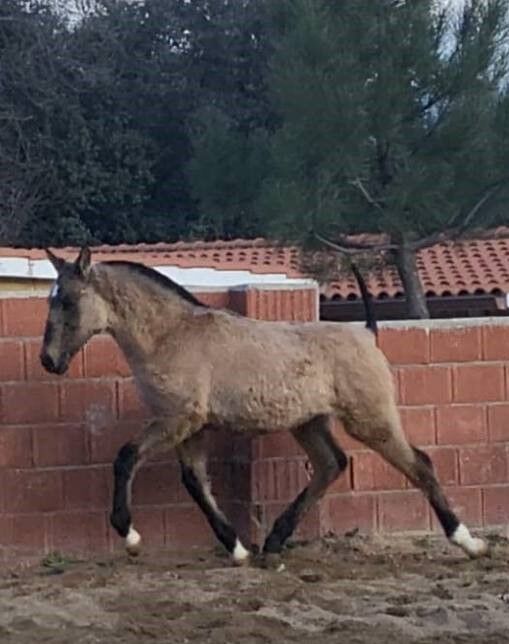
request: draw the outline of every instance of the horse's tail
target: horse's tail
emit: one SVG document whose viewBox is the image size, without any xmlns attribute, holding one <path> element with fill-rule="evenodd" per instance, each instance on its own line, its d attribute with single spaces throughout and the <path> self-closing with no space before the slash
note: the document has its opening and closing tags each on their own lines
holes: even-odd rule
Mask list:
<svg viewBox="0 0 509 644">
<path fill-rule="evenodd" d="M 357 266 L 353 261 L 350 261 L 352 271 L 357 281 L 361 294 L 366 316 L 366 328 L 370 330 L 377 338 L 378 332 L 378 328 L 372 298 L 368 290 L 366 283 Z"/>
</svg>

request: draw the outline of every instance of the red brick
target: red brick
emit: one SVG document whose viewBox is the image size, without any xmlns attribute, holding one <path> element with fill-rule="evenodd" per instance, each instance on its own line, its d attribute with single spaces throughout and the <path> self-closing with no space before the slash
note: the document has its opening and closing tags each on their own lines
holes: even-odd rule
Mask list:
<svg viewBox="0 0 509 644">
<path fill-rule="evenodd" d="M 421 367 L 406 367 L 401 369 L 399 374 L 400 382 L 401 402 L 405 405 L 418 405 L 446 403 L 450 402 L 452 393 L 451 388 L 451 373 L 448 367 L 435 366 Z"/>
<path fill-rule="evenodd" d="M 466 362 L 480 360 L 482 359 L 482 344 L 481 331 L 479 327 L 464 327 L 466 328 L 446 329 L 432 329 L 430 335 L 430 360 L 433 363 L 448 362 Z"/>
<path fill-rule="evenodd" d="M 0 341 L 0 363 L 2 366 L 0 372 L 0 381 L 9 381 L 24 380 L 25 376 L 23 349 L 23 345 L 21 341 L 5 339 Z"/>
<path fill-rule="evenodd" d="M 429 529 L 430 524 L 428 503 L 421 492 L 417 491 L 407 491 L 403 492 L 392 492 L 381 494 L 378 498 L 379 524 L 381 532 L 393 532 L 419 530 L 425 530 Z"/>
<path fill-rule="evenodd" d="M 352 459 L 349 459 L 349 463 L 345 471 L 340 475 L 336 481 L 331 484 L 327 490 L 327 494 L 335 494 L 349 492 L 353 490 L 353 478 L 352 463 Z"/>
<path fill-rule="evenodd" d="M 166 545 L 171 549 L 184 549 L 187 551 L 192 547 L 201 547 L 206 548 L 217 545 L 217 541 L 208 523 L 203 514 L 196 505 L 175 506 L 166 510 L 165 515 Z M 139 527 L 143 539 L 143 528 L 140 523 Z"/>
<path fill-rule="evenodd" d="M 277 502 L 264 504 L 260 509 L 262 518 L 260 524 L 254 531 L 256 535 L 256 541 L 262 543 L 270 532 L 276 520 L 287 508 L 289 504 Z M 320 507 L 316 503 L 305 515 L 299 523 L 291 539 L 315 539 L 319 537 L 321 533 L 320 526 Z"/>
<path fill-rule="evenodd" d="M 99 509 L 104 510 L 109 509 L 111 503 L 113 479 L 112 468 L 102 467 L 90 467 L 86 468 L 79 468 L 66 470 L 63 474 L 64 486 L 64 504 L 66 509 L 77 510 L 94 510 Z"/>
<path fill-rule="evenodd" d="M 70 553 L 107 551 L 108 547 L 106 523 L 106 516 L 104 512 L 80 512 L 76 513 L 66 512 L 52 515 L 48 520 L 48 538 L 50 550 L 60 550 L 65 554 Z"/>
<path fill-rule="evenodd" d="M 255 288 L 249 288 L 246 293 L 246 316 L 253 318 L 267 320 L 288 320 L 315 321 L 317 318 L 317 295 L 315 291 L 311 289 L 296 289 L 289 291 L 278 290 L 274 291 L 259 290 Z"/>
<path fill-rule="evenodd" d="M 45 298 L 15 298 L 2 300 L 4 327 L 4 333 L 6 336 L 27 337 L 37 337 L 43 335 L 47 314 L 47 303 Z"/>
<path fill-rule="evenodd" d="M 444 489 L 444 493 L 450 504 L 452 509 L 457 515 L 460 521 L 465 523 L 468 526 L 480 526 L 483 524 L 482 513 L 482 500 L 481 489 L 477 487 L 449 487 Z M 431 512 L 432 520 L 432 528 L 436 531 L 442 531 L 440 524 L 433 511 Z"/>
<path fill-rule="evenodd" d="M 385 490 L 404 489 L 406 480 L 404 476 L 380 456 L 373 452 L 359 452 L 353 455 L 352 459 L 354 490 Z"/>
<path fill-rule="evenodd" d="M 123 355 L 113 339 L 105 335 L 95 336 L 85 347 L 84 352 L 85 375 L 89 377 L 118 376 L 122 377 L 131 375 L 130 369 Z"/>
<path fill-rule="evenodd" d="M 308 483 L 308 479 L 305 467 L 305 459 L 269 459 L 262 461 L 258 461 L 253 464 L 252 472 L 252 498 L 256 501 L 282 501 L 289 502 L 293 500 Z"/>
<path fill-rule="evenodd" d="M 484 484 L 491 483 L 499 483 L 507 481 L 507 457 L 505 445 L 499 444 L 481 445 L 470 448 L 464 448 L 460 450 L 460 479 L 462 485 Z"/>
<path fill-rule="evenodd" d="M 503 365 L 487 364 L 481 364 L 477 365 L 464 365 L 453 367 L 453 390 L 454 402 L 482 402 L 503 401 L 505 396 L 504 371 Z"/>
<path fill-rule="evenodd" d="M 32 463 L 32 444 L 30 428 L 22 426 L 8 427 L 4 426 L 0 426 L 0 467 L 18 467 L 30 467 Z"/>
<path fill-rule="evenodd" d="M 504 485 L 502 486 L 485 488 L 483 491 L 484 499 L 484 523 L 486 526 L 507 525 L 509 514 L 509 485 Z"/>
<path fill-rule="evenodd" d="M 425 450 L 432 460 L 434 470 L 441 485 L 456 485 L 459 479 L 458 470 L 458 454 L 457 449 L 451 448 L 433 447 Z"/>
<path fill-rule="evenodd" d="M 484 443 L 487 439 L 487 432 L 485 407 L 479 405 L 451 405 L 437 408 L 437 443 L 446 444 Z"/>
<path fill-rule="evenodd" d="M 7 512 L 25 513 L 53 511 L 61 509 L 63 505 L 63 489 L 61 472 L 57 470 L 45 470 L 41 471 L 27 470 L 6 470 L 3 477 L 5 489 L 5 496 L 4 505 Z"/>
<path fill-rule="evenodd" d="M 430 445 L 435 443 L 435 428 L 434 407 L 401 407 L 399 410 L 403 427 L 409 442 L 416 446 L 423 446 Z"/>
<path fill-rule="evenodd" d="M 376 500 L 374 495 L 366 494 L 343 494 L 327 496 L 321 503 L 321 530 L 323 535 L 330 532 L 337 534 L 342 534 L 353 529 L 357 528 L 363 532 L 370 532 L 374 530 L 376 526 Z"/>
<path fill-rule="evenodd" d="M 397 328 L 381 328 L 379 337 L 380 339 L 379 345 L 390 363 L 394 365 L 409 364 L 424 364 L 429 362 L 429 335 L 426 329 L 414 328 L 399 329 Z"/>
<path fill-rule="evenodd" d="M 158 463 L 144 466 L 138 472 L 134 480 L 133 487 L 133 503 L 135 506 L 156 505 L 160 504 L 162 505 L 177 502 L 187 501 L 189 497 L 181 481 L 180 470 L 174 463 Z"/>
<path fill-rule="evenodd" d="M 259 445 L 259 458 L 284 457 L 305 456 L 304 452 L 290 432 L 275 432 L 263 436 L 258 439 Z"/>
<path fill-rule="evenodd" d="M 92 463 L 110 463 L 114 460 L 122 446 L 129 441 L 133 440 L 140 432 L 142 428 L 141 423 L 125 422 L 114 422 L 111 426 L 105 425 L 90 432 L 91 458 Z"/>
<path fill-rule="evenodd" d="M 146 417 L 148 413 L 147 408 L 141 400 L 140 395 L 133 379 L 126 379 L 118 383 L 119 409 L 119 417 L 122 419 L 142 419 Z"/>
<path fill-rule="evenodd" d="M 493 326 L 489 327 L 485 326 L 482 330 L 484 347 L 484 359 L 491 361 L 509 360 L 509 326 L 503 325 L 505 326 Z"/>
<path fill-rule="evenodd" d="M 41 349 L 41 341 L 38 337 L 37 339 L 28 339 L 24 341 L 25 349 L 26 368 L 28 380 L 59 380 L 63 376 L 54 375 L 47 372 L 41 365 L 39 356 Z M 73 358 L 64 377 L 77 378 L 82 377 L 83 373 L 83 354 L 80 350 Z"/>
<path fill-rule="evenodd" d="M 39 554 L 48 550 L 47 531 L 47 520 L 44 514 L 27 514 L 23 515 L 6 515 L 0 518 L 0 545 L 10 548 L 18 554 L 23 551 Z"/>
<path fill-rule="evenodd" d="M 365 445 L 348 435 L 342 425 L 339 421 L 333 421 L 331 429 L 334 437 L 338 444 L 344 451 L 349 452 L 361 450 L 365 450 L 366 449 Z"/>
<path fill-rule="evenodd" d="M 111 426 L 115 418 L 115 388 L 113 382 L 103 381 L 82 381 L 78 380 L 62 382 L 61 395 L 61 415 L 64 420 L 83 421 L 95 431 L 107 425 Z"/>
<path fill-rule="evenodd" d="M 498 404 L 494 405 L 488 405 L 488 418 L 489 440 L 493 442 L 502 441 L 509 441 L 509 404 Z"/>
<path fill-rule="evenodd" d="M 213 308 L 228 308 L 230 301 L 229 291 L 225 290 L 226 291 L 202 292 L 194 292 L 195 297 L 201 302 L 206 305 Z"/>
<path fill-rule="evenodd" d="M 2 422 L 9 424 L 25 424 L 51 422 L 58 419 L 58 387 L 56 383 L 32 383 L 28 382 L 5 385 L 1 388 L 2 410 Z"/>
<path fill-rule="evenodd" d="M 79 425 L 63 425 L 41 426 L 35 427 L 33 431 L 34 457 L 34 462 L 36 466 L 43 467 L 63 465 L 68 466 L 86 464 L 89 460 L 89 450 L 87 436 L 84 428 Z"/>
</svg>

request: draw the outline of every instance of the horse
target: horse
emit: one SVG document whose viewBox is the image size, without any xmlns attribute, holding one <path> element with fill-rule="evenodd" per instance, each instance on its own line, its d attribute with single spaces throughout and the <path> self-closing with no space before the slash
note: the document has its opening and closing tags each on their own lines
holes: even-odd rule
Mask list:
<svg viewBox="0 0 509 644">
<path fill-rule="evenodd" d="M 82 248 L 74 262 L 66 261 L 47 249 L 47 255 L 58 274 L 49 294 L 47 318 L 40 356 L 43 367 L 52 374 L 65 373 L 73 356 L 96 334 L 107 333 L 115 340 L 126 359 L 150 414 L 142 434 L 121 447 L 113 464 L 114 486 L 110 521 L 132 556 L 141 552 L 141 536 L 133 524 L 131 514 L 131 490 L 135 474 L 147 459 L 163 450 L 176 449 L 183 484 L 236 565 L 248 563 L 251 554 L 217 504 L 208 477 L 206 447 L 203 438 L 207 430 L 216 429 L 258 435 L 281 430 L 289 431 L 308 456 L 313 471 L 308 484 L 277 519 L 264 542 L 262 554 L 280 553 L 305 513 L 316 503 L 347 466 L 347 457 L 330 428 L 334 418 L 340 421 L 349 435 L 377 452 L 426 496 L 450 542 L 460 547 L 469 557 L 479 557 L 488 551 L 486 542 L 473 536 L 451 508 L 436 477 L 429 455 L 409 443 L 404 433 L 396 404 L 390 367 L 382 351 L 377 347 L 373 318 L 364 329 L 356 325 L 326 322 L 277 322 L 253 320 L 226 310 L 209 308 L 176 282 L 139 263 L 120 261 L 92 263 L 90 249 Z"/>
</svg>

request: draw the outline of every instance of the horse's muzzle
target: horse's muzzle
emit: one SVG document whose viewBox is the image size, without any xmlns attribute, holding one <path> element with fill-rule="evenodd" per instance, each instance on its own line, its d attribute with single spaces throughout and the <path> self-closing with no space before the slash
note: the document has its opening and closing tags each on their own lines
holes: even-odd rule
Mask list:
<svg viewBox="0 0 509 644">
<path fill-rule="evenodd" d="M 55 363 L 53 359 L 49 354 L 45 352 L 41 352 L 40 357 L 41 363 L 45 370 L 52 374 L 61 375 L 67 370 L 68 366 L 68 360 L 66 356 L 62 356 L 59 361 Z"/>
</svg>

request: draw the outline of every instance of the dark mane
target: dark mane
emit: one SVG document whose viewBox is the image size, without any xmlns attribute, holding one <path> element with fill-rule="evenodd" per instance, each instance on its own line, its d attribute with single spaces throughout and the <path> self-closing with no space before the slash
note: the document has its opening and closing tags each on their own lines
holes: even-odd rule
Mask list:
<svg viewBox="0 0 509 644">
<path fill-rule="evenodd" d="M 197 306 L 207 308 L 207 306 L 201 302 L 187 290 L 166 276 L 153 269 L 146 266 L 140 263 L 127 261 L 106 261 L 101 263 L 108 266 L 121 266 L 146 277 L 155 282 L 162 287 L 171 290 L 185 300 Z"/>
</svg>

